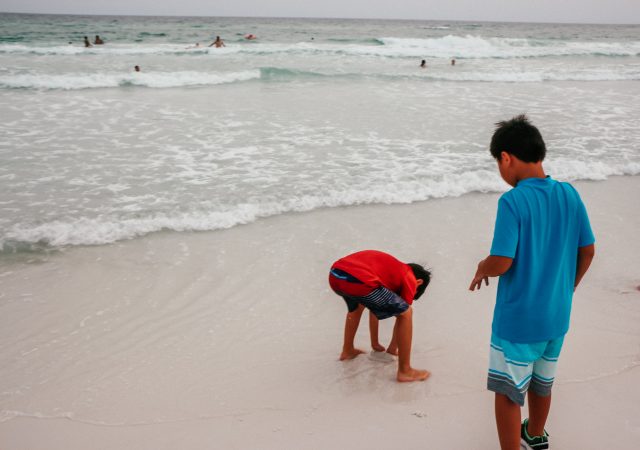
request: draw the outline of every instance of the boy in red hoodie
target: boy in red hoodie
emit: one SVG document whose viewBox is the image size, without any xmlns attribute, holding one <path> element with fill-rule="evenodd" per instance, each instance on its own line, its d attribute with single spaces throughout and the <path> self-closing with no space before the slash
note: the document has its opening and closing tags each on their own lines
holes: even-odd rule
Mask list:
<svg viewBox="0 0 640 450">
<path fill-rule="evenodd" d="M 398 347 L 398 362 L 397 381 L 402 382 L 423 381 L 431 374 L 427 370 L 413 369 L 410 364 L 410 357 L 412 341 L 412 303 L 422 295 L 430 281 L 430 272 L 419 265 L 414 263 L 406 264 L 386 253 L 374 250 L 365 250 L 341 258 L 332 265 L 329 276 L 329 283 L 334 292 L 345 299 L 348 309 L 345 325 L 343 349 L 339 360 L 352 359 L 365 352 L 354 347 L 354 340 L 364 307 L 368 309 L 380 320 L 396 316 L 391 347 Z"/>
</svg>

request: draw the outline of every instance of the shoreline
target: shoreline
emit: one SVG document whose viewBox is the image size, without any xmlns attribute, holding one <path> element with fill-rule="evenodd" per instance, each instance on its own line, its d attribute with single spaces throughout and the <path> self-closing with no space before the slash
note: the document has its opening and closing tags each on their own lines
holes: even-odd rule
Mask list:
<svg viewBox="0 0 640 450">
<path fill-rule="evenodd" d="M 294 210 L 264 215 L 258 215 L 254 218 L 246 222 L 240 222 L 231 226 L 212 229 L 179 230 L 170 228 L 164 228 L 159 230 L 147 232 L 130 237 L 119 238 L 117 241 L 94 244 L 65 244 L 52 246 L 47 243 L 18 241 L 18 242 L 11 241 L 13 246 L 22 247 L 27 245 L 37 247 L 37 249 L 7 251 L 0 254 L 0 267 L 4 264 L 13 264 L 6 260 L 15 259 L 22 260 L 28 257 L 45 261 L 51 258 L 77 249 L 100 248 L 107 248 L 111 246 L 125 244 L 132 241 L 142 240 L 159 236 L 175 234 L 186 236 L 210 233 L 224 232 L 228 230 L 250 226 L 261 221 L 276 219 L 280 217 L 293 217 L 327 211 L 337 211 L 371 207 L 375 208 L 398 207 L 427 204 L 431 202 L 444 201 L 453 201 L 459 199 L 464 199 L 469 196 L 499 196 L 504 192 L 476 190 L 457 195 L 449 195 L 441 197 L 431 197 L 425 200 L 418 200 L 405 203 L 368 203 L 344 205 L 314 207 L 308 210 Z M 640 174 L 626 174 L 622 175 L 610 175 L 605 179 L 585 179 L 570 181 L 572 185 L 603 183 L 620 178 L 640 178 Z"/>
<path fill-rule="evenodd" d="M 109 245 L 68 248 L 36 264 L 14 263 L 0 274 L 0 444 L 12 449 L 149 448 L 228 448 L 327 448 L 339 442 L 352 448 L 423 448 L 426 440 L 435 447 L 493 449 L 498 444 L 493 419 L 493 396 L 485 389 L 490 327 L 496 282 L 476 293 L 466 291 L 476 265 L 489 249 L 498 194 L 469 193 L 462 196 L 400 205 L 361 205 L 279 215 L 229 229 L 204 232 L 161 232 Z M 640 393 L 635 387 L 640 363 L 640 291 L 636 268 L 640 245 L 635 238 L 640 220 L 634 200 L 640 193 L 640 176 L 623 176 L 600 182 L 574 182 L 589 211 L 596 238 L 596 260 L 576 294 L 571 326 L 561 359 L 548 426 L 554 449 L 589 448 L 629 449 L 640 436 L 640 420 L 635 416 Z M 364 356 L 346 363 L 337 362 L 345 310 L 325 282 L 329 265 L 340 256 L 366 247 L 384 250 L 407 262 L 414 261 L 434 268 L 433 282 L 415 308 L 413 366 L 433 371 L 426 383 L 394 383 L 395 366 L 372 361 Z M 355 341 L 368 351 L 368 331 L 364 319 Z M 391 321 L 382 321 L 379 331 L 383 344 L 390 338 Z M 592 435 L 584 430 L 607 430 Z M 385 426 L 374 425 L 384 416 Z"/>
</svg>

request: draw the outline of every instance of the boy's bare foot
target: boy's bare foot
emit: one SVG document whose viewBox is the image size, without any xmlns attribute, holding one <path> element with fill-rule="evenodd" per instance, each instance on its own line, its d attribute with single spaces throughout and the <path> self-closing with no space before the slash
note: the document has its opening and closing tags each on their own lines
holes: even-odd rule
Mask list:
<svg viewBox="0 0 640 450">
<path fill-rule="evenodd" d="M 372 344 L 372 349 L 375 351 L 379 352 L 383 352 L 385 351 L 385 347 L 378 343 L 374 344 Z"/>
<path fill-rule="evenodd" d="M 416 369 L 411 368 L 409 371 L 403 372 L 398 371 L 397 376 L 397 382 L 406 382 L 421 381 L 425 380 L 430 376 L 430 372 L 426 370 L 422 370 Z"/>
<path fill-rule="evenodd" d="M 395 356 L 398 356 L 398 350 L 396 346 L 396 348 L 392 348 L 390 347 L 385 351 L 388 353 Z"/>
<path fill-rule="evenodd" d="M 343 350 L 340 356 L 339 360 L 341 361 L 354 359 L 355 358 L 359 355 L 365 353 L 363 350 L 358 349 L 354 348 L 355 349 L 347 350 Z"/>
</svg>

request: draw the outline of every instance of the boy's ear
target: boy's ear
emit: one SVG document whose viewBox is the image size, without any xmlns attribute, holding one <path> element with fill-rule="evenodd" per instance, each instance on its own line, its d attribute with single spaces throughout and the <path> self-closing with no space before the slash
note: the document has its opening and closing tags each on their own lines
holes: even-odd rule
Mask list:
<svg viewBox="0 0 640 450">
<path fill-rule="evenodd" d="M 510 164 L 511 160 L 512 159 L 510 154 L 505 151 L 503 151 L 500 153 L 501 161 L 507 165 Z"/>
<path fill-rule="evenodd" d="M 417 286 L 419 286 L 423 284 L 425 282 L 421 279 L 417 279 L 416 282 L 417 282 Z"/>
</svg>

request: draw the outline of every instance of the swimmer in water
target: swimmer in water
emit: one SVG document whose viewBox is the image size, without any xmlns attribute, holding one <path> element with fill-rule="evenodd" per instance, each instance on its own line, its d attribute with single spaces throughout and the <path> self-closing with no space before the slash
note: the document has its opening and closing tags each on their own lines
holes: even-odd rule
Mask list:
<svg viewBox="0 0 640 450">
<path fill-rule="evenodd" d="M 94 45 L 103 45 L 104 43 L 104 41 L 98 35 L 95 36 Z"/>
<path fill-rule="evenodd" d="M 224 47 L 226 47 L 223 40 L 219 37 L 221 36 L 216 36 L 216 40 L 211 44 L 210 43 L 209 47 L 214 46 L 217 48 Z"/>
<path fill-rule="evenodd" d="M 139 72 L 141 71 L 139 66 L 137 64 L 135 67 L 134 65 L 134 70 L 135 72 Z"/>
<path fill-rule="evenodd" d="M 426 62 L 427 61 L 423 59 L 421 62 L 420 66 L 421 68 L 425 68 L 427 67 Z"/>
<path fill-rule="evenodd" d="M 84 44 L 85 48 L 93 47 L 92 46 L 92 45 L 89 41 L 87 36 L 84 36 Z"/>
</svg>

